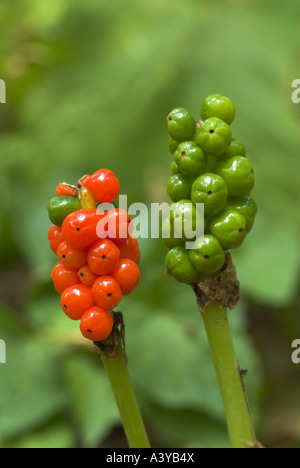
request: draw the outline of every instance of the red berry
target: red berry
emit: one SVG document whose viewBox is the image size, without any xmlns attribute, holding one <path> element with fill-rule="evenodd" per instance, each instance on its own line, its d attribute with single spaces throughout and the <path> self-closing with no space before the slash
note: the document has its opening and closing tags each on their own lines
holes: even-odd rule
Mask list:
<svg viewBox="0 0 300 468">
<path fill-rule="evenodd" d="M 57 263 L 53 269 L 51 275 L 54 286 L 58 293 L 61 294 L 65 291 L 68 287 L 76 285 L 78 283 L 78 279 L 77 275 L 75 271 L 68 268 L 62 263 Z"/>
<path fill-rule="evenodd" d="M 78 270 L 77 275 L 83 285 L 90 286 L 90 287 L 93 285 L 97 278 L 97 274 L 96 276 L 91 270 L 88 265 L 85 265 Z"/>
<path fill-rule="evenodd" d="M 128 213 L 122 209 L 116 208 L 107 212 L 101 220 L 98 226 L 98 236 L 102 238 L 108 238 L 113 241 L 116 245 L 120 246 L 125 244 L 127 239 L 132 233 L 134 227 L 131 219 Z"/>
<path fill-rule="evenodd" d="M 84 186 L 90 190 L 93 196 L 98 202 L 103 203 L 110 203 L 115 200 L 118 196 L 120 191 L 120 184 L 114 173 L 112 171 L 105 169 L 100 169 L 93 174 L 89 177 L 87 177 L 80 181 L 80 184 Z"/>
<path fill-rule="evenodd" d="M 56 254 L 59 246 L 64 240 L 61 227 L 59 227 L 54 225 L 49 229 L 48 236 L 51 250 Z"/>
<path fill-rule="evenodd" d="M 80 283 L 70 287 L 65 290 L 62 295 L 61 299 L 61 303 L 63 310 L 67 316 L 73 320 L 80 320 L 84 312 L 95 304 L 92 293 L 91 288 Z"/>
<path fill-rule="evenodd" d="M 76 188 L 72 186 L 65 183 L 61 183 L 57 186 L 56 191 L 56 196 L 69 196 L 76 197 Z"/>
<path fill-rule="evenodd" d="M 133 261 L 137 264 L 139 264 L 140 260 L 140 251 L 138 242 L 136 238 L 129 236 L 131 237 L 128 237 L 123 245 L 119 247 L 120 251 L 120 257 L 129 259 Z"/>
<path fill-rule="evenodd" d="M 140 278 L 140 271 L 136 263 L 129 259 L 121 258 L 117 266 L 113 271 L 111 275 L 118 283 L 121 288 L 122 294 L 125 295 L 131 294 L 137 286 Z"/>
<path fill-rule="evenodd" d="M 100 275 L 107 274 L 111 272 L 115 268 L 118 263 L 120 257 L 120 253 L 118 248 L 113 242 L 108 239 L 104 239 L 98 241 L 89 248 L 87 255 L 87 261 L 89 266 L 93 273 Z"/>
<path fill-rule="evenodd" d="M 70 269 L 76 270 L 87 264 L 87 258 L 86 251 L 74 248 L 69 242 L 65 241 L 61 243 L 57 251 L 57 254 L 63 264 Z"/>
<path fill-rule="evenodd" d="M 120 302 L 122 298 L 122 292 L 120 287 L 116 280 L 110 276 L 100 276 L 94 283 L 92 289 L 92 293 L 96 304 L 106 310 L 111 310 L 115 308 Z"/>
<path fill-rule="evenodd" d="M 62 228 L 63 235 L 66 240 L 74 247 L 80 249 L 84 249 L 91 246 L 98 239 L 97 230 L 97 225 L 102 215 L 95 210 L 79 210 L 74 212 L 67 216 L 63 223 Z"/>
<path fill-rule="evenodd" d="M 80 329 L 83 336 L 88 339 L 96 342 L 105 340 L 111 333 L 113 329 L 113 319 L 110 314 L 110 313 L 98 306 L 93 306 L 84 313 L 82 317 L 81 322 Z"/>
<path fill-rule="evenodd" d="M 85 186 L 85 183 L 89 180 L 91 176 L 90 175 L 86 175 L 84 176 L 78 181 L 78 185 L 79 187 L 81 186 Z"/>
</svg>

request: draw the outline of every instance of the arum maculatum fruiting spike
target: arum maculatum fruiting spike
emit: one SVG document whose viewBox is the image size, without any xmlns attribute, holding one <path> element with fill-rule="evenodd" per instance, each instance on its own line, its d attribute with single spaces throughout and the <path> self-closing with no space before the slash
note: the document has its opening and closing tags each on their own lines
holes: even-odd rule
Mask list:
<svg viewBox="0 0 300 468">
<path fill-rule="evenodd" d="M 51 276 L 55 288 L 61 296 L 61 302 L 62 310 L 70 319 L 80 321 L 80 329 L 84 337 L 90 340 L 99 342 L 108 338 L 113 330 L 114 322 L 112 309 L 116 307 L 124 296 L 132 293 L 138 285 L 140 274 L 138 266 L 140 259 L 140 251 L 137 239 L 131 236 L 129 225 L 133 227 L 129 214 L 117 208 L 117 199 L 120 189 L 119 181 L 113 172 L 107 169 L 100 169 L 93 174 L 82 177 L 75 186 L 63 182 L 58 185 L 55 191 L 56 195 L 48 204 L 48 212 L 52 225 L 49 230 L 48 235 L 51 250 L 58 258 L 59 262 L 54 266 Z M 111 203 L 115 208 L 101 211 L 101 203 Z M 177 189 L 175 180 L 174 185 L 174 194 Z M 113 227 L 109 221 L 114 220 Z M 191 187 L 192 181 L 187 185 Z"/>
<path fill-rule="evenodd" d="M 247 156 L 245 146 L 238 139 L 234 138 L 230 126 L 236 116 L 236 110 L 232 100 L 220 94 L 212 94 L 205 99 L 200 111 L 200 118 L 195 119 L 187 109 L 179 107 L 171 111 L 167 117 L 168 137 L 168 146 L 173 159 L 171 163 L 171 176 L 167 185 L 167 192 L 172 202 L 169 217 L 164 220 L 162 227 L 162 236 L 167 248 L 166 267 L 168 271 L 177 281 L 190 284 L 201 282 L 218 274 L 224 268 L 226 251 L 239 247 L 253 227 L 257 210 L 257 206 L 251 195 L 255 180 L 253 166 Z M 204 211 L 204 217 L 199 221 L 195 214 Z"/>
</svg>

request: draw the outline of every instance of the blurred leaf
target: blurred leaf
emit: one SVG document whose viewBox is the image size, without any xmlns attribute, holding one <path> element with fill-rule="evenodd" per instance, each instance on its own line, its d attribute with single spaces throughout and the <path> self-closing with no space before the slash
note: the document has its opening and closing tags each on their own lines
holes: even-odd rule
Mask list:
<svg viewBox="0 0 300 468">
<path fill-rule="evenodd" d="M 65 378 L 68 386 L 70 399 L 70 407 L 84 446 L 94 446 L 100 443 L 114 425 L 119 423 L 119 414 L 108 379 L 101 365 L 101 359 L 94 360 L 82 355 L 76 353 L 64 360 L 63 366 Z"/>
<path fill-rule="evenodd" d="M 6 442 L 4 445 L 5 448 L 33 449 L 36 448 L 46 449 L 55 448 L 67 448 L 74 447 L 75 443 L 74 434 L 70 426 L 66 422 L 60 421 L 56 421 L 58 422 L 51 423 L 45 427 L 39 428 L 37 430 L 27 434 L 24 437 L 11 440 Z"/>
<path fill-rule="evenodd" d="M 56 360 L 60 352 L 59 347 L 48 345 L 43 345 L 31 334 L 11 327 L 9 317 L 4 317 L 11 311 L 1 310 L 1 338 L 6 342 L 6 364 L 1 365 L 0 370 L 1 379 L 0 406 L 1 419 L 0 426 L 0 437 L 4 439 L 11 438 L 31 429 L 42 423 L 45 419 L 51 417 L 64 409 L 67 403 L 66 394 L 63 389 L 57 370 Z"/>
<path fill-rule="evenodd" d="M 192 448 L 229 448 L 230 446 L 226 425 L 219 422 L 200 412 L 189 409 L 171 411 L 165 408 L 152 405 L 147 409 L 146 414 L 149 412 L 149 416 L 151 416 L 152 424 L 155 425 L 159 447 L 169 447 L 171 443 L 173 448 Z"/>
<path fill-rule="evenodd" d="M 132 376 L 138 389 L 149 397 L 152 401 L 169 409 L 192 408 L 202 411 L 218 419 L 223 420 L 223 408 L 209 348 L 199 313 L 198 313 L 192 291 L 186 287 L 187 293 L 182 290 L 174 298 L 174 307 L 171 313 L 162 309 L 148 310 L 140 304 L 136 303 L 129 307 L 125 317 L 128 331 L 127 336 L 127 348 Z M 253 409 L 255 414 L 258 400 L 258 389 L 261 377 L 261 373 L 257 359 L 245 334 L 241 305 L 238 310 L 234 311 L 230 317 L 236 350 L 241 367 L 249 369 L 249 373 L 246 380 L 247 388 L 253 402 Z M 175 303 L 179 296 L 185 297 L 185 307 L 181 309 L 181 300 Z"/>
<path fill-rule="evenodd" d="M 299 242 L 299 238 L 295 229 L 291 228 L 287 225 L 277 226 L 273 230 L 271 224 L 267 223 L 259 216 L 257 224 L 253 232 L 246 241 L 247 245 L 241 248 L 239 252 L 234 253 L 234 259 L 237 269 L 242 291 L 250 295 L 260 302 L 272 305 L 279 307 L 289 303 L 292 298 L 297 287 L 300 259 Z"/>
</svg>

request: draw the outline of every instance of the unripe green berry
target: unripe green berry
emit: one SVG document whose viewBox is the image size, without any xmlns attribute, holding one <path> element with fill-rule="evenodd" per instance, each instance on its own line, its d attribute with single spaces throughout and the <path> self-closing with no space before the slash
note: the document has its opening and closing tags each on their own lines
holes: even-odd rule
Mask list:
<svg viewBox="0 0 300 468">
<path fill-rule="evenodd" d="M 169 180 L 167 184 L 167 192 L 170 198 L 174 203 L 181 200 L 190 198 L 191 191 L 193 180 L 189 177 L 183 174 L 177 174 L 172 176 Z"/>
<path fill-rule="evenodd" d="M 165 264 L 168 271 L 177 281 L 188 284 L 197 283 L 203 280 L 201 273 L 199 273 L 192 263 L 189 257 L 189 252 L 183 247 L 176 247 L 167 252 Z"/>
<path fill-rule="evenodd" d="M 197 131 L 195 139 L 196 143 L 202 148 L 204 152 L 208 154 L 212 154 L 218 156 L 225 152 L 231 142 L 232 138 L 232 132 L 230 126 L 222 120 L 216 117 L 212 117 L 204 121 Z"/>
<path fill-rule="evenodd" d="M 167 218 L 163 221 L 162 226 L 162 237 L 164 242 L 168 249 L 171 249 L 178 246 L 184 246 L 186 241 L 182 238 L 175 238 L 174 233 L 171 226 L 169 217 Z"/>
<path fill-rule="evenodd" d="M 198 238 L 195 242 L 193 247 L 189 253 L 190 259 L 197 270 L 200 272 L 211 276 L 215 274 L 224 266 L 225 260 L 225 253 L 221 245 L 217 239 L 211 235 L 205 235 Z"/>
<path fill-rule="evenodd" d="M 176 163 L 174 162 L 176 161 L 172 161 L 171 166 L 171 174 L 173 175 L 180 174 L 181 172 L 178 167 Z"/>
<path fill-rule="evenodd" d="M 167 118 L 168 130 L 169 136 L 174 140 L 178 142 L 188 141 L 193 140 L 195 135 L 196 129 L 196 124 L 194 119 L 190 112 L 186 108 L 179 107 L 171 111 Z"/>
<path fill-rule="evenodd" d="M 57 196 L 52 198 L 49 202 L 47 207 L 49 215 L 49 218 L 54 225 L 58 226 L 62 226 L 64 220 L 67 216 L 73 212 L 81 209 L 81 204 L 78 198 L 70 196 Z"/>
<path fill-rule="evenodd" d="M 207 165 L 207 159 L 202 149 L 193 141 L 180 143 L 174 155 L 174 159 L 178 167 L 182 173 L 187 175 L 191 177 L 196 177 L 203 173 Z"/>
<path fill-rule="evenodd" d="M 212 219 L 209 225 L 209 231 L 213 236 L 217 238 L 221 245 L 224 250 L 236 248 L 240 246 L 244 240 L 246 235 L 246 222 L 244 217 L 236 211 L 232 210 L 227 210 Z"/>
<path fill-rule="evenodd" d="M 233 121 L 236 113 L 234 104 L 230 99 L 220 94 L 212 94 L 205 99 L 201 112 L 201 119 L 205 120 L 212 117 L 217 117 L 225 122 L 230 125 Z"/>
<path fill-rule="evenodd" d="M 169 150 L 172 153 L 170 154 L 174 154 L 177 149 L 177 148 L 179 144 L 178 142 L 173 139 L 173 138 L 169 136 L 168 144 Z"/>
<path fill-rule="evenodd" d="M 205 221 L 203 212 L 197 209 L 190 199 L 184 199 L 172 204 L 170 207 L 170 220 L 172 231 L 177 239 L 181 237 L 187 241 L 194 241 L 198 237 L 204 233 L 205 227 Z"/>
<path fill-rule="evenodd" d="M 226 205 L 228 197 L 228 190 L 225 181 L 219 175 L 211 173 L 207 173 L 202 175 L 195 180 L 192 186 L 191 197 L 192 201 L 195 205 L 198 203 L 204 203 L 204 212 L 205 216 L 214 216 L 224 209 Z"/>
<path fill-rule="evenodd" d="M 257 206 L 254 200 L 248 196 L 238 197 L 228 198 L 227 205 L 226 209 L 234 210 L 244 216 L 246 223 L 246 232 L 249 233 L 253 226 L 255 219 L 257 211 Z"/>
<path fill-rule="evenodd" d="M 243 144 L 239 141 L 235 139 L 232 139 L 232 141 L 226 151 L 221 155 L 218 158 L 219 161 L 231 158 L 235 156 L 246 156 L 246 150 Z"/>
<path fill-rule="evenodd" d="M 223 178 L 227 186 L 230 197 L 234 197 L 248 195 L 251 191 L 255 183 L 253 167 L 250 161 L 246 158 L 242 156 L 235 156 L 235 157 L 221 161 L 217 164 L 215 168 L 215 172 Z"/>
</svg>

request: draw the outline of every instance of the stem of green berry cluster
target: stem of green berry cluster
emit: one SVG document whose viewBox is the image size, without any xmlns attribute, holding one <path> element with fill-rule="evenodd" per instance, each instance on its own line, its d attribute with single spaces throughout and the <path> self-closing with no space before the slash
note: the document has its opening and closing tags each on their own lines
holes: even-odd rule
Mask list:
<svg viewBox="0 0 300 468">
<path fill-rule="evenodd" d="M 130 378 L 121 342 L 117 345 L 116 355 L 114 359 L 110 359 L 101 353 L 101 358 L 110 381 L 111 385 L 119 411 L 124 429 L 128 442 L 130 448 L 150 448 L 150 444 L 138 404 L 136 398 Z"/>
<path fill-rule="evenodd" d="M 227 422 L 228 430 L 232 448 L 253 448 L 257 447 L 257 443 L 253 427 L 248 400 L 241 372 L 237 360 L 234 349 L 232 337 L 228 319 L 227 309 L 225 307 L 221 308 L 217 304 L 212 302 L 206 308 L 202 314 L 212 355 L 222 398 Z"/>
</svg>

